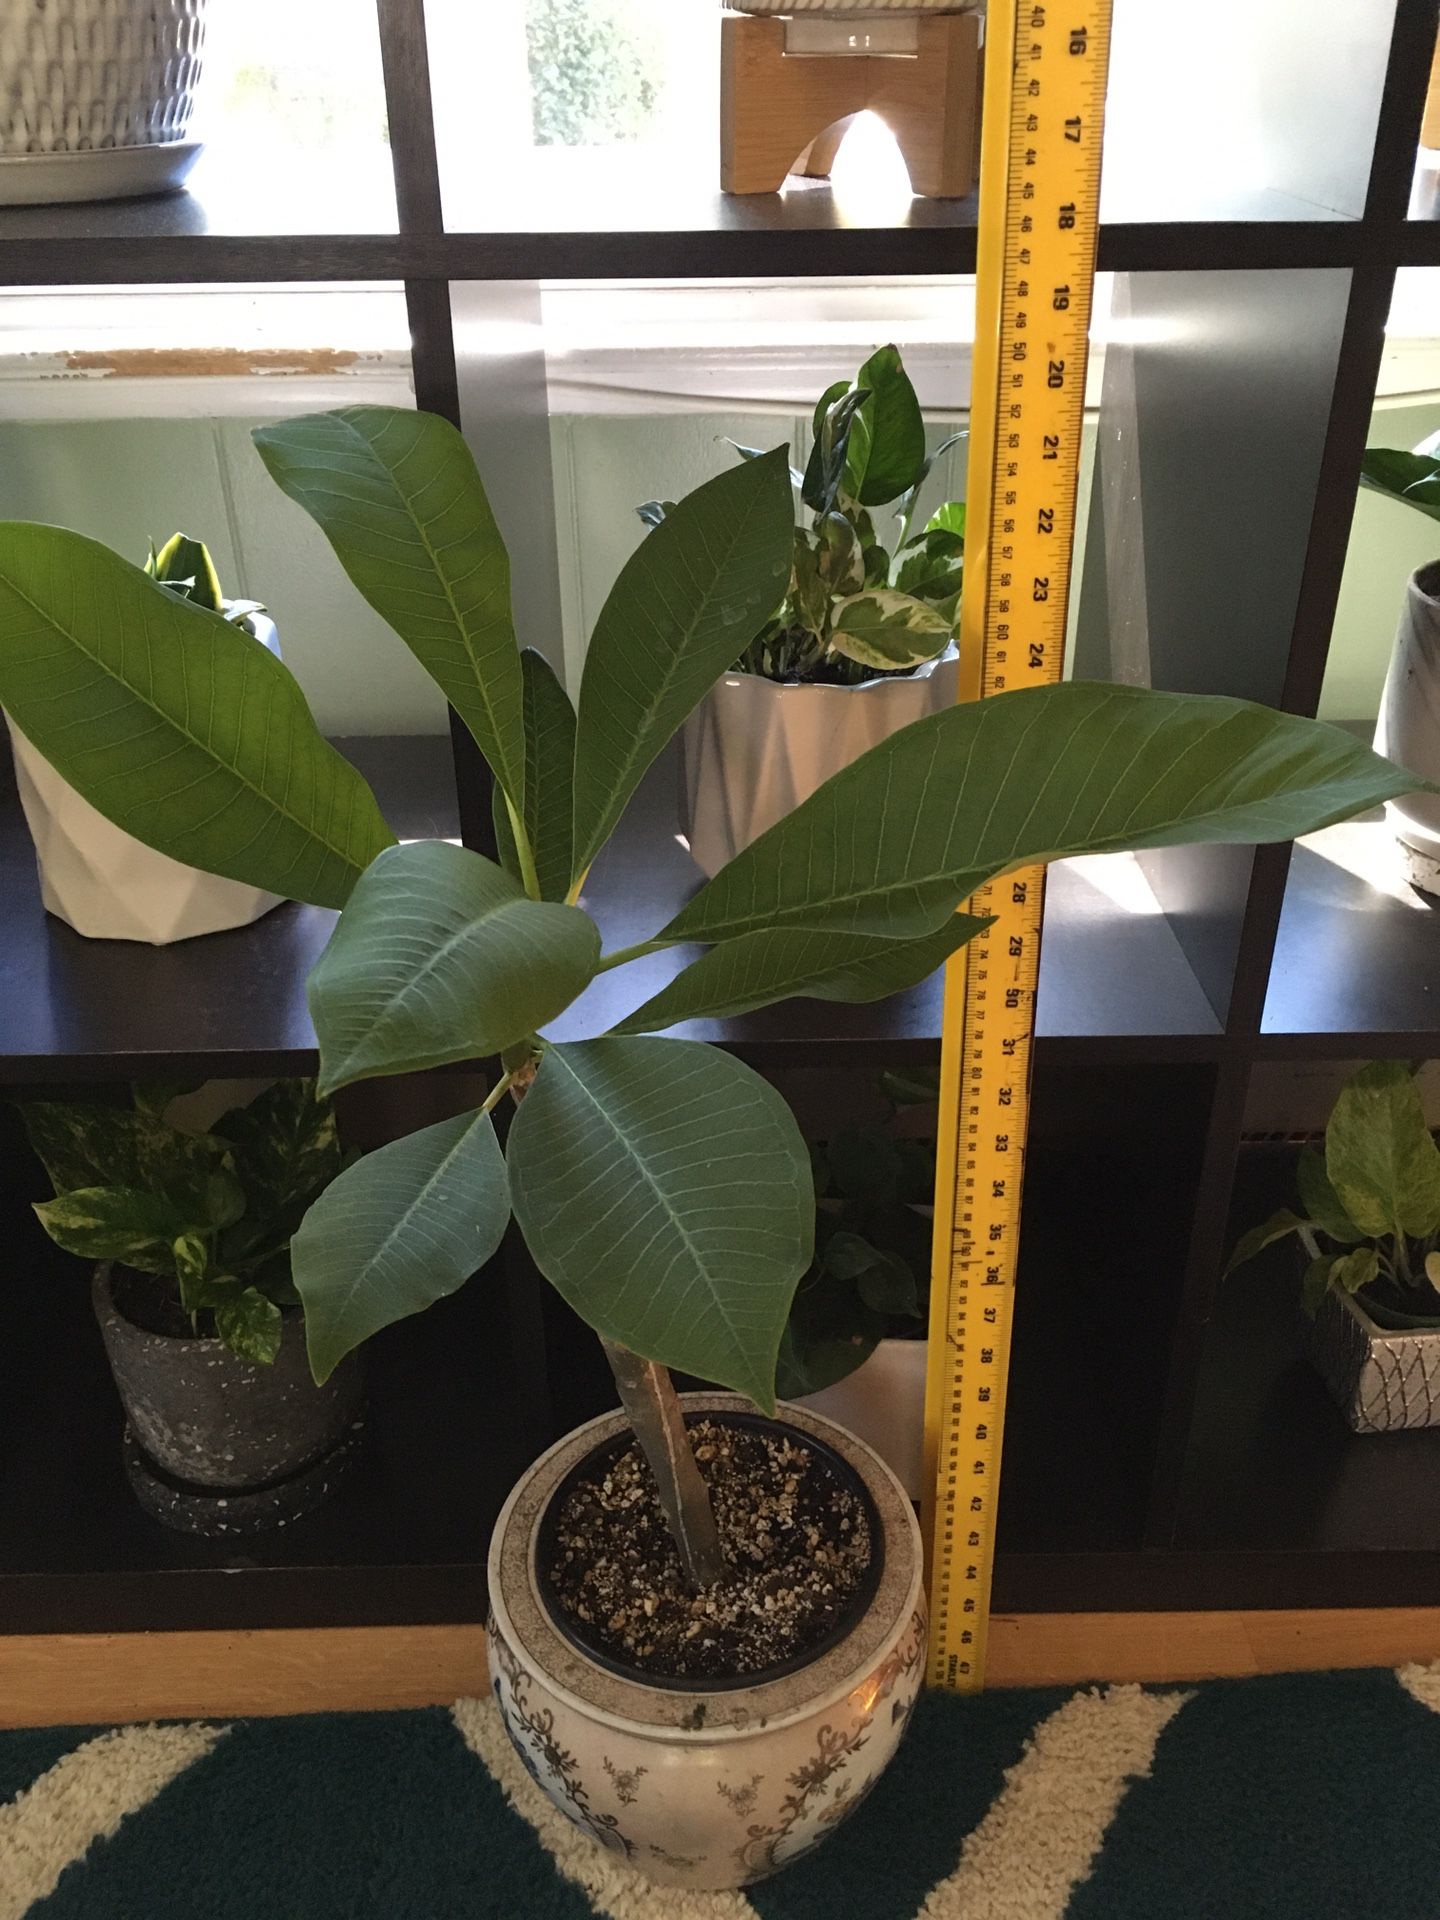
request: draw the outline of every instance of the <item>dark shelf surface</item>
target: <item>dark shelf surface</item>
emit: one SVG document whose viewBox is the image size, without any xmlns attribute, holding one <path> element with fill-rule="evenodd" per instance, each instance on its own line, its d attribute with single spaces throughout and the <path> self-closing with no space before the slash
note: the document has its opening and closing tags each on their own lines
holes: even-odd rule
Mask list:
<svg viewBox="0 0 1440 1920">
<path fill-rule="evenodd" d="M 131 1075 L 156 1067 L 216 1075 L 306 1070 L 314 1065 L 314 1037 L 305 1002 L 305 977 L 333 927 L 334 913 L 293 903 L 280 906 L 251 926 L 162 948 L 86 939 L 43 911 L 33 849 L 14 789 L 9 753 L 0 757 L 0 1073 L 13 1082 Z M 394 829 L 402 838 L 459 834 L 448 736 L 342 740 L 336 743 L 369 778 Z"/>
<path fill-rule="evenodd" d="M 366 154 L 340 153 L 319 164 L 315 152 L 296 153 L 294 165 L 254 167 L 245 153 L 212 147 L 202 154 L 187 184 L 177 191 L 120 200 L 0 207 L 0 246 L 39 240 L 70 243 L 131 242 L 290 236 L 312 234 L 340 236 L 393 234 L 398 229 L 393 175 L 385 147 Z"/>
<path fill-rule="evenodd" d="M 1124 858 L 1065 863 L 1050 870 L 1038 1013 L 1041 1058 L 1132 1053 L 1154 1059 L 1205 1058 L 1215 1052 L 1220 1031 L 1216 1016 L 1134 861 Z M 648 939 L 674 915 L 704 880 L 679 833 L 678 768 L 666 758 L 647 777 L 620 828 L 593 868 L 583 903 L 601 925 L 608 949 Z M 803 998 L 734 1018 L 691 1022 L 674 1030 L 685 1037 L 715 1041 L 775 1064 L 814 1056 L 816 1045 L 867 1045 L 887 1059 L 899 1046 L 933 1047 L 941 1032 L 942 977 L 939 973 L 919 987 L 883 1002 L 855 1007 Z M 646 1000 L 695 957 L 699 949 L 674 947 L 602 976 L 547 1033 L 559 1039 L 600 1032 Z"/>
<path fill-rule="evenodd" d="M 1381 818 L 1332 827 L 1297 844 L 1291 862 L 1262 1022 L 1261 1052 L 1272 1054 L 1326 1051 L 1337 1056 L 1402 1053 L 1440 1039 L 1440 914 L 1406 883 L 1392 832 Z"/>
<path fill-rule="evenodd" d="M 1179 1505 L 1175 1544 L 1184 1549 L 1325 1553 L 1440 1553 L 1440 1430 L 1372 1435 L 1354 1435 L 1300 1348 L 1298 1299 L 1301 1258 L 1289 1241 L 1278 1244 L 1225 1280 L 1207 1331 L 1189 1451 Z M 1293 1152 L 1256 1146 L 1242 1153 L 1230 1223 L 1231 1238 L 1294 1198 Z"/>
<path fill-rule="evenodd" d="M 828 182 L 791 179 L 778 194 L 737 196 L 720 193 L 708 154 L 678 166 L 637 147 L 599 150 L 544 148 L 518 155 L 502 186 L 478 169 L 472 181 L 447 181 L 446 232 L 397 233 L 394 189 L 384 154 L 317 165 L 307 155 L 281 177 L 270 167 L 255 185 L 239 160 L 215 151 L 202 158 L 193 189 L 136 200 L 0 209 L 0 283 L 13 285 L 339 279 L 714 278 L 725 274 L 775 276 L 969 273 L 975 266 L 977 200 L 834 191 Z M 1423 221 L 1367 224 L 1300 197 L 1268 189 L 1205 193 L 1179 203 L 1162 169 L 1152 177 L 1106 176 L 1099 247 L 1101 269 L 1332 266 L 1364 260 L 1429 259 L 1440 242 Z"/>
</svg>

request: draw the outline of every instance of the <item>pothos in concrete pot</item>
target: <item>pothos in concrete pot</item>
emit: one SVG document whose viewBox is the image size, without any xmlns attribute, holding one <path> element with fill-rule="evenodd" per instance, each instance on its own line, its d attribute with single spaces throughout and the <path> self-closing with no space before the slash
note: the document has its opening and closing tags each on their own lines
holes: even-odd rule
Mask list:
<svg viewBox="0 0 1440 1920">
<path fill-rule="evenodd" d="M 181 1531 L 228 1537 L 288 1523 L 319 1504 L 348 1465 L 358 1442 L 361 1389 L 359 1357 L 351 1355 L 318 1387 L 307 1368 L 301 1309 L 291 1273 L 290 1240 L 311 1204 L 344 1166 L 333 1113 L 309 1080 L 282 1080 L 204 1129 L 180 1123 L 174 1086 L 139 1085 L 125 1105 L 34 1098 L 20 1108 L 29 1137 L 55 1191 L 34 1210 L 52 1241 L 95 1265 L 92 1301 L 125 1415 L 124 1450 L 128 1478 L 146 1511 Z"/>
<path fill-rule="evenodd" d="M 1278 1240 L 1296 1235 L 1306 1255 L 1302 1292 L 1305 1348 L 1353 1430 L 1361 1434 L 1440 1426 L 1440 1151 L 1426 1123 L 1412 1071 L 1406 1063 L 1386 1060 L 1366 1064 L 1341 1090 L 1327 1125 L 1323 1150 L 1303 1148 L 1296 1170 L 1300 1212 L 1284 1208 L 1240 1240 L 1226 1270 L 1232 1270 Z"/>
<path fill-rule="evenodd" d="M 601 1336 L 624 1410 L 563 1441 L 526 1473 L 497 1525 L 491 1553 L 491 1670 L 509 1734 L 556 1803 L 586 1832 L 654 1877 L 689 1886 L 735 1886 L 815 1845 L 859 1800 L 897 1744 L 922 1674 L 921 1554 L 910 1502 L 870 1450 L 812 1414 L 776 1415 L 775 1364 L 793 1294 L 812 1257 L 815 1197 L 805 1143 L 778 1093 L 729 1053 L 660 1035 L 680 1020 L 739 1012 L 792 995 L 874 1000 L 919 981 L 977 931 L 957 907 L 986 875 L 1066 854 L 1177 842 L 1287 839 L 1406 790 L 1413 779 L 1336 729 L 1235 701 L 1075 683 L 943 710 L 875 746 L 744 851 L 647 940 L 608 952 L 585 906 L 585 878 L 647 767 L 786 596 L 795 540 L 785 450 L 748 460 L 680 501 L 623 567 L 592 634 L 576 710 L 541 656 L 516 646 L 504 549 L 464 441 L 436 417 L 362 408 L 261 429 L 256 440 L 273 477 L 318 520 L 350 577 L 434 676 L 494 771 L 503 830 L 500 862 L 440 841 L 397 846 L 364 782 L 323 742 L 287 669 L 207 612 L 178 601 L 94 543 L 54 529 L 0 527 L 0 698 L 82 789 L 180 857 L 344 911 L 309 984 L 324 1090 L 487 1054 L 501 1065 L 484 1106 L 367 1154 L 324 1191 L 291 1244 L 312 1367 L 320 1380 L 377 1329 L 454 1291 L 494 1254 L 513 1214 L 540 1272 Z M 562 1044 L 543 1031 L 599 975 L 672 944 L 709 949 L 608 1032 Z M 57 655 L 118 723 L 83 753 L 49 694 Z M 118 620 L 149 636 L 147 667 L 101 638 Z M 728 1390 L 681 1404 L 670 1367 Z M 205 672 L 187 680 L 178 663 L 203 626 Z M 503 1154 L 490 1115 L 507 1097 L 517 1102 Z M 156 803 L 138 810 L 128 796 L 140 773 Z"/>
<path fill-rule="evenodd" d="M 1374 746 L 1429 781 L 1440 780 L 1440 562 L 1440 558 L 1421 567 L 1409 578 L 1383 691 Z M 1410 452 L 1391 449 L 1368 449 L 1362 461 L 1361 485 L 1408 505 L 1435 521 L 1440 519 L 1440 437 L 1437 433 Z M 1440 796 L 1418 791 L 1388 805 L 1387 810 L 1411 883 L 1432 899 L 1440 895 Z"/>
<path fill-rule="evenodd" d="M 958 667 L 954 643 L 963 569 L 965 510 L 962 503 L 944 502 L 914 531 L 919 496 L 936 460 L 963 435 L 953 434 L 930 454 L 919 404 L 896 347 L 887 345 L 870 356 L 854 379 L 830 386 L 815 407 L 812 444 L 805 469 L 790 476 L 808 516 L 795 530 L 785 598 L 697 706 L 682 728 L 682 824 L 693 858 L 711 875 L 860 754 L 910 722 L 955 703 Z M 669 503 L 655 500 L 638 509 L 647 525 L 657 525 Z"/>
<path fill-rule="evenodd" d="M 248 924 L 280 903 L 280 894 L 208 873 L 158 852 L 135 835 L 122 830 L 78 792 L 7 713 L 19 794 L 35 847 L 43 903 L 48 911 L 88 938 L 135 940 L 160 945 Z M 276 627 L 258 602 L 228 599 L 224 594 L 205 544 L 177 532 L 158 552 L 152 547 L 144 570 L 167 590 L 225 618 L 254 643 L 278 654 Z"/>
</svg>

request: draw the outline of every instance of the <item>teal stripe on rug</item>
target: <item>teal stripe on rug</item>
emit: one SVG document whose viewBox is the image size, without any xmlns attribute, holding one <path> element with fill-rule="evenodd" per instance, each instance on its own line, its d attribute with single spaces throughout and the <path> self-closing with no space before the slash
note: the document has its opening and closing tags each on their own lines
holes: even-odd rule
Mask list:
<svg viewBox="0 0 1440 1920">
<path fill-rule="evenodd" d="M 1160 1736 L 1150 1777 L 1135 1783 L 1118 1810 L 1091 1876 L 1073 1898 L 1064 1920 L 1292 1920 L 1435 1920 L 1440 1913 L 1440 1718 L 1412 1699 L 1388 1669 L 1213 1682 L 1202 1687 Z"/>
<path fill-rule="evenodd" d="M 994 1693 L 971 1700 L 926 1696 L 898 1759 L 866 1803 L 817 1853 L 750 1891 L 745 1912 L 773 1920 L 1440 1920 L 1440 1711 L 1440 1669 L 1402 1685 L 1391 1672 L 1327 1674 L 1149 1689 L 1131 1687 Z M 560 1872 L 531 1821 L 559 1845 L 560 1828 L 518 1767 L 503 1770 L 522 1799 L 516 1813 L 477 1755 L 492 1745 L 475 1734 L 489 1701 L 465 1714 L 475 1751 L 447 1711 L 334 1715 L 110 1734 L 90 1727 L 0 1735 L 0 1914 L 8 1920 L 634 1920 L 679 1916 L 684 1898 L 588 1866 L 589 1855 L 561 1848 L 570 1871 L 600 1889 L 594 1900 Z"/>
<path fill-rule="evenodd" d="M 966 1834 L 976 1827 L 1001 1791 L 1005 1771 L 1019 1759 L 1026 1740 L 1038 1722 L 1069 1697 L 1069 1689 L 1000 1692 L 967 1700 L 934 1693 L 923 1694 L 897 1757 L 872 1792 L 864 1808 L 813 1855 L 772 1879 L 748 1889 L 748 1897 L 762 1920 L 838 1920 L 838 1916 L 911 1916 L 919 1911 L 932 1887 L 955 1869 Z"/>
<path fill-rule="evenodd" d="M 595 1920 L 589 1901 L 556 1874 L 541 1846 L 463 1745 L 447 1711 L 332 1715 L 235 1723 L 218 1746 L 64 1875 L 54 1894 L 32 1906 L 25 1920 L 522 1920 Z"/>
</svg>

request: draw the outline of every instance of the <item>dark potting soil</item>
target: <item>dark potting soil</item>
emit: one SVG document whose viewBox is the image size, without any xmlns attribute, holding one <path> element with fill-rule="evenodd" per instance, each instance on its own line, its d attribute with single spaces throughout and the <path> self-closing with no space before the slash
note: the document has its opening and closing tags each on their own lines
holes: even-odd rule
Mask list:
<svg viewBox="0 0 1440 1920">
<path fill-rule="evenodd" d="M 148 1333 L 171 1338 L 193 1339 L 198 1336 L 189 1316 L 181 1307 L 175 1281 L 125 1267 L 117 1266 L 111 1272 L 111 1294 L 117 1312 L 133 1325 Z M 213 1325 L 207 1325 L 211 1317 L 208 1313 L 200 1316 L 200 1335 L 213 1334 Z"/>
<path fill-rule="evenodd" d="M 730 1577 L 699 1592 L 688 1586 L 646 1462 L 637 1444 L 572 1488 L 555 1518 L 551 1564 L 544 1569 L 561 1612 L 589 1644 L 626 1667 L 672 1679 L 714 1679 L 770 1669 L 818 1647 L 836 1627 L 869 1568 L 873 1543 L 865 1504 L 822 1455 L 789 1432 L 702 1420 L 689 1425 L 689 1435 L 713 1505 Z"/>
</svg>

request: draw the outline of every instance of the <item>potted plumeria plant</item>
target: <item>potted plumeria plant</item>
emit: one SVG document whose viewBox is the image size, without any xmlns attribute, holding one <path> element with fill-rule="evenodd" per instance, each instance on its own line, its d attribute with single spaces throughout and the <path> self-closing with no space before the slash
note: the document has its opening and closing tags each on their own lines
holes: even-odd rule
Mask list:
<svg viewBox="0 0 1440 1920">
<path fill-rule="evenodd" d="M 1228 1273 L 1278 1240 L 1295 1236 L 1305 1251 L 1302 1325 L 1306 1349 L 1352 1429 L 1360 1434 L 1440 1425 L 1440 1151 L 1426 1122 L 1411 1067 L 1388 1059 L 1365 1064 L 1341 1090 L 1327 1124 L 1323 1148 L 1304 1147 L 1296 1169 L 1299 1210 L 1283 1209 L 1242 1238 L 1229 1261 Z"/>
<path fill-rule="evenodd" d="M 1440 779 L 1440 558 L 1421 566 L 1409 578 L 1382 696 L 1375 738 L 1376 748 L 1429 780 Z M 1361 486 L 1412 507 L 1432 520 L 1440 520 L 1440 433 L 1421 442 L 1413 451 L 1375 448 L 1364 453 Z M 1410 882 L 1430 899 L 1440 896 L 1440 798 L 1418 791 L 1388 805 L 1387 810 Z"/>
<path fill-rule="evenodd" d="M 985 876 L 1065 854 L 1176 843 L 1287 839 L 1406 791 L 1414 780 L 1337 729 L 1237 701 L 1075 683 L 934 712 L 873 747 L 747 848 L 647 939 L 608 951 L 586 907 L 586 877 L 646 769 L 787 595 L 795 541 L 785 450 L 744 461 L 676 504 L 623 567 L 593 630 L 576 708 L 541 655 L 516 645 L 504 548 L 464 440 L 434 416 L 362 407 L 259 429 L 255 440 L 274 479 L 318 521 L 351 579 L 428 667 L 492 767 L 506 829 L 501 862 L 441 841 L 397 845 L 365 783 L 318 733 L 297 684 L 280 661 L 87 539 L 51 528 L 0 525 L 0 697 L 20 727 L 89 797 L 172 856 L 344 911 L 309 983 L 325 1094 L 357 1080 L 489 1055 L 500 1063 L 484 1105 L 366 1154 L 324 1190 L 291 1243 L 313 1371 L 320 1381 L 376 1330 L 460 1287 L 496 1251 L 512 1214 L 540 1272 L 601 1337 L 623 1405 L 567 1437 L 526 1471 L 496 1525 L 490 1560 L 491 1666 L 509 1733 L 558 1804 L 585 1830 L 662 1881 L 711 1888 L 758 1879 L 814 1844 L 860 1799 L 897 1744 L 922 1676 L 924 1636 L 920 1543 L 911 1502 L 868 1447 L 810 1411 L 775 1408 L 775 1365 L 793 1294 L 813 1255 L 814 1193 L 807 1147 L 778 1092 L 736 1057 L 664 1030 L 790 997 L 875 1000 L 921 980 L 976 933 L 960 905 Z M 707 949 L 609 1031 L 561 1043 L 544 1032 L 599 974 L 680 944 Z M 503 1154 L 490 1115 L 507 1098 L 517 1102 Z M 69 726 L 91 700 L 106 711 L 104 734 Z M 715 1383 L 682 1403 L 668 1369 Z"/>
<path fill-rule="evenodd" d="M 795 531 L 784 598 L 700 702 L 682 728 L 684 830 L 693 858 L 710 876 L 840 769 L 901 726 L 954 704 L 957 694 L 956 632 L 963 571 L 964 503 L 944 501 L 917 527 L 919 498 L 936 461 L 965 435 L 955 432 L 929 453 L 919 401 L 894 345 L 874 351 L 854 378 L 827 388 L 814 409 L 812 441 L 805 468 L 790 475 L 805 513 Z M 637 510 L 648 527 L 663 519 L 668 503 L 652 500 Z M 757 448 L 736 447 L 742 458 L 758 458 Z"/>
<path fill-rule="evenodd" d="M 344 1165 L 333 1112 L 309 1080 L 284 1080 L 202 1126 L 193 1123 L 196 1099 L 169 1085 L 137 1085 L 125 1105 L 37 1097 L 21 1104 L 22 1121 L 55 1192 L 34 1209 L 47 1234 L 62 1249 L 95 1264 L 91 1297 L 125 1416 L 124 1454 L 128 1478 L 141 1503 L 160 1521 L 187 1532 L 230 1537 L 290 1522 L 319 1504 L 351 1460 L 358 1440 L 361 1387 L 359 1355 L 351 1355 L 319 1386 L 309 1376 L 300 1303 L 291 1272 L 290 1241 L 312 1203 Z"/>
<path fill-rule="evenodd" d="M 136 940 L 161 945 L 250 923 L 280 903 L 280 895 L 169 858 L 118 827 L 79 792 L 11 721 L 9 726 L 18 790 L 35 847 L 43 901 L 47 910 L 87 937 Z M 222 616 L 255 643 L 278 655 L 277 629 L 259 602 L 226 598 L 205 544 L 178 532 L 157 551 L 152 543 L 144 571 L 171 593 Z"/>
</svg>

